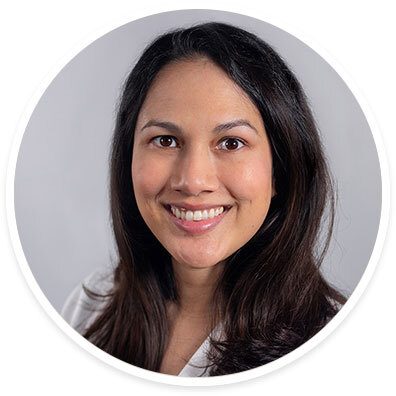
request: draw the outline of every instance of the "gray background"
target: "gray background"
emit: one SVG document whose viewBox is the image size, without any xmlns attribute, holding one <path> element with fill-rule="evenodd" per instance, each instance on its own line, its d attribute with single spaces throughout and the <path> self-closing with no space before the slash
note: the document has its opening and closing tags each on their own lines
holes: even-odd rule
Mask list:
<svg viewBox="0 0 396 396">
<path fill-rule="evenodd" d="M 49 300 L 58 312 L 71 289 L 96 268 L 114 262 L 116 257 L 110 225 L 108 194 L 108 157 L 117 104 L 122 83 L 143 49 L 157 35 L 175 27 L 187 27 L 194 23 L 210 21 L 228 22 L 255 33 L 274 47 L 296 74 L 305 89 L 320 130 L 332 173 L 337 184 L 338 200 L 335 233 L 322 269 L 327 279 L 347 295 L 353 291 L 367 266 L 376 239 L 381 209 L 381 179 L 379 163 L 374 141 L 363 113 L 349 89 L 337 73 L 315 52 L 296 38 L 273 26 L 256 19 L 236 14 L 210 10 L 186 10 L 158 14 L 129 23 L 105 35 L 84 49 L 63 68 L 44 93 L 33 113 L 26 129 L 19 152 L 15 177 L 15 208 L 18 230 L 25 256 L 38 283 Z"/>
</svg>

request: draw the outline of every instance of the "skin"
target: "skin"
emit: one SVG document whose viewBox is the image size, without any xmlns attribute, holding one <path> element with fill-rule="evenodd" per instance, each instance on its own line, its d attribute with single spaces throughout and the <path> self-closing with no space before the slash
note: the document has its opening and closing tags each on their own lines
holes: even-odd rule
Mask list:
<svg viewBox="0 0 396 396">
<path fill-rule="evenodd" d="M 267 214 L 274 191 L 272 179 L 272 155 L 266 131 L 259 111 L 241 88 L 227 76 L 223 70 L 206 58 L 170 63 L 159 72 L 150 89 L 139 113 L 135 130 L 132 166 L 132 176 L 135 195 L 139 210 L 149 228 L 171 255 L 180 298 L 179 306 L 169 308 L 171 334 L 161 371 L 176 375 L 210 332 L 208 314 L 211 296 L 225 259 L 249 241 L 261 226 Z M 171 203 L 206 204 L 217 206 L 225 205 L 231 206 L 219 224 L 208 232 L 198 235 L 192 235 L 182 230 L 175 225 L 169 212 L 163 205 Z M 235 120 L 243 120 L 240 125 L 229 127 Z M 159 136 L 167 136 L 165 146 Z"/>
</svg>

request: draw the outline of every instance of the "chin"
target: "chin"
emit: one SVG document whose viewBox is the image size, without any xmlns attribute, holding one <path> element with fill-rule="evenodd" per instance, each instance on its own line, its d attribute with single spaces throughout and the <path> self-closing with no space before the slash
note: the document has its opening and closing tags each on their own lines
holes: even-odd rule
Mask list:
<svg viewBox="0 0 396 396">
<path fill-rule="evenodd" d="M 201 254 L 191 255 L 186 255 L 178 255 L 172 256 L 172 259 L 178 263 L 187 267 L 200 269 L 201 268 L 207 268 L 215 266 L 224 260 L 224 258 L 219 256 L 206 256 Z"/>
</svg>

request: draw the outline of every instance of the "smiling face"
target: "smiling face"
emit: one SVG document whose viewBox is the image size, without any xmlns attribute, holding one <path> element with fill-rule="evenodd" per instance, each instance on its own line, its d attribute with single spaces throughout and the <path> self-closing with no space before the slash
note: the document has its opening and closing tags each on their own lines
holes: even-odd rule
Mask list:
<svg viewBox="0 0 396 396">
<path fill-rule="evenodd" d="M 211 61 L 205 58 L 175 62 L 167 65 L 159 72 L 148 92 L 139 114 L 135 130 L 132 166 L 132 180 L 138 208 L 147 225 L 160 242 L 178 263 L 197 268 L 210 267 L 224 260 L 250 240 L 262 224 L 267 214 L 273 193 L 272 178 L 272 159 L 270 147 L 261 116 L 258 110 L 242 89 Z"/>
</svg>

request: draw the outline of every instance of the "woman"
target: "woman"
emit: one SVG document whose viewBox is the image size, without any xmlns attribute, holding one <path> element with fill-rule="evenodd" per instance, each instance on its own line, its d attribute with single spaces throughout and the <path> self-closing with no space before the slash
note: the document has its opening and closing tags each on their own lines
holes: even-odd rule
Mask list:
<svg viewBox="0 0 396 396">
<path fill-rule="evenodd" d="M 319 267 L 330 238 L 334 209 L 332 187 L 317 130 L 303 91 L 293 74 L 272 48 L 255 36 L 241 29 L 221 23 L 209 23 L 175 31 L 159 37 L 146 49 L 127 79 L 120 104 L 113 141 L 111 161 L 111 211 L 119 261 L 112 274 L 96 274 L 87 281 L 84 288 L 74 292 L 66 303 L 63 316 L 91 342 L 117 358 L 146 369 L 169 374 L 191 376 L 223 375 L 247 370 L 272 361 L 295 349 L 316 334 L 335 314 L 346 299 L 323 279 Z M 317 245 L 322 216 L 327 207 L 328 232 L 320 251 Z"/>
</svg>

